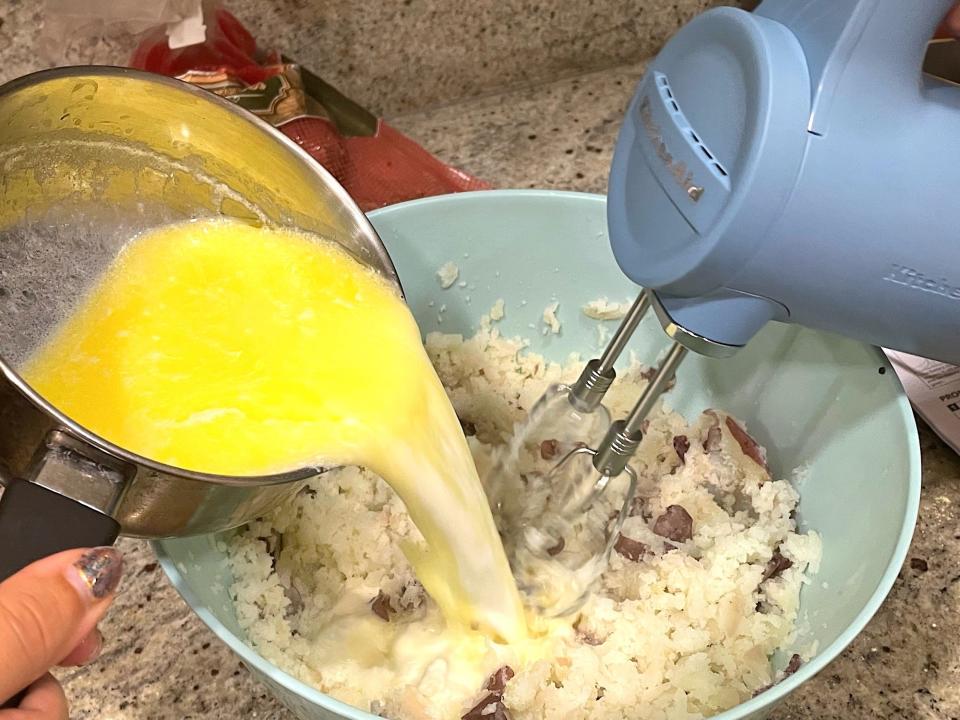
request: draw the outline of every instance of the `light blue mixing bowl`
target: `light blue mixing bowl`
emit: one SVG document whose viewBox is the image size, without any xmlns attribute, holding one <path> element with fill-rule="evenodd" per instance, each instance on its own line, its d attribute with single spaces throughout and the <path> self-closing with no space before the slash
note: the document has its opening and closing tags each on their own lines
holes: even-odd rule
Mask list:
<svg viewBox="0 0 960 720">
<path fill-rule="evenodd" d="M 801 493 L 799 521 L 823 537 L 823 560 L 819 573 L 800 598 L 806 617 L 800 643 L 819 642 L 817 657 L 772 690 L 717 717 L 726 720 L 757 718 L 826 665 L 861 631 L 888 593 L 905 558 L 918 511 L 920 488 L 919 446 L 913 414 L 898 382 L 878 350 L 838 337 L 795 327 L 771 324 L 736 358 L 721 361 L 688 356 L 668 403 L 691 419 L 706 407 L 720 407 L 744 419 L 768 452 L 776 476 L 795 476 Z M 596 323 L 580 312 L 581 305 L 602 295 L 618 301 L 633 297 L 637 290 L 617 269 L 606 237 L 605 202 L 602 196 L 544 191 L 487 191 L 414 201 L 375 211 L 370 217 L 394 259 L 411 308 L 425 334 L 434 330 L 472 334 L 480 318 L 501 296 L 507 304 L 501 332 L 530 337 L 533 349 L 559 361 L 575 350 L 587 356 L 597 351 Z M 199 616 L 300 719 L 336 718 L 371 719 L 375 716 L 337 701 L 287 675 L 261 657 L 247 644 L 237 624 L 228 591 L 231 580 L 225 559 L 210 535 L 156 543 L 164 572 Z M 666 338 L 653 318 L 646 319 L 632 343 L 641 361 L 651 362 L 665 346 Z M 554 299 L 560 302 L 561 335 L 544 337 L 539 330 L 542 311 Z M 448 260 L 457 264 L 466 286 L 440 290 L 435 271 Z"/>
</svg>

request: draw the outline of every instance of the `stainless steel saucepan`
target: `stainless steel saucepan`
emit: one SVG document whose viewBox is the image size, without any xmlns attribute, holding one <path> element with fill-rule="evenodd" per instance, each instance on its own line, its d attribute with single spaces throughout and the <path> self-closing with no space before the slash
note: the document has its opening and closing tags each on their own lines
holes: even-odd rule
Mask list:
<svg viewBox="0 0 960 720">
<path fill-rule="evenodd" d="M 332 176 L 282 134 L 226 100 L 173 79 L 121 68 L 83 67 L 39 72 L 0 87 L 0 480 L 0 580 L 39 557 L 67 548 L 112 543 L 118 534 L 156 538 L 202 533 L 240 526 L 298 490 L 316 467 L 273 476 L 229 477 L 186 471 L 133 453 L 89 432 L 36 393 L 17 373 L 18 366 L 79 300 L 130 238 L 153 227 L 194 218 L 226 216 L 254 224 L 293 226 L 334 240 L 399 286 L 392 262 L 367 219 Z"/>
</svg>

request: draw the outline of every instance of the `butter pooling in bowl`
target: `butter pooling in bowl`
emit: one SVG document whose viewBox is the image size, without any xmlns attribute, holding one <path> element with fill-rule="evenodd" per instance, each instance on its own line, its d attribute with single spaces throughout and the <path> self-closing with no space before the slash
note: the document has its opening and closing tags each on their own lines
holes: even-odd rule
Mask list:
<svg viewBox="0 0 960 720">
<path fill-rule="evenodd" d="M 503 641 L 520 641 L 528 636 L 524 612 L 459 421 L 422 346 L 419 329 L 399 294 L 374 271 L 360 264 L 336 244 L 288 230 L 256 228 L 235 221 L 203 220 L 156 229 L 133 240 L 71 315 L 19 369 L 26 381 L 67 416 L 105 439 L 148 458 L 185 469 L 222 475 L 255 476 L 308 467 L 363 464 L 387 479 L 404 502 L 427 546 L 407 549 L 418 577 L 452 627 L 478 628 Z"/>
</svg>

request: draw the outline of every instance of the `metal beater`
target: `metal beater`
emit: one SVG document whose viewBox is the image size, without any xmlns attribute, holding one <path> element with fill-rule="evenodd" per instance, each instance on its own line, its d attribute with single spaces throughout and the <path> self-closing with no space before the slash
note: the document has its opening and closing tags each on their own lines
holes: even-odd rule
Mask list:
<svg viewBox="0 0 960 720">
<path fill-rule="evenodd" d="M 629 414 L 613 422 L 602 400 L 617 376 L 614 366 L 652 302 L 646 290 L 637 297 L 600 358 L 589 361 L 574 384 L 551 386 L 517 428 L 507 448 L 496 458 L 486 482 L 493 489 L 494 507 L 517 584 L 532 605 L 551 616 L 575 612 L 585 600 L 588 589 L 606 567 L 622 525 L 629 514 L 639 479 L 630 462 L 642 441 L 644 422 L 660 397 L 669 387 L 688 349 L 674 341 Z M 560 456 L 560 460 L 544 473 L 529 469 L 531 455 L 547 461 Z"/>
</svg>

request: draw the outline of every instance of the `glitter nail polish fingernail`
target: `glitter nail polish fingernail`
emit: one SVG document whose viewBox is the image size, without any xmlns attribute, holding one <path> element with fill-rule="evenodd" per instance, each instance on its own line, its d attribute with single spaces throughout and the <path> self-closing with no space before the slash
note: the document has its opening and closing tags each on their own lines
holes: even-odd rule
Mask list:
<svg viewBox="0 0 960 720">
<path fill-rule="evenodd" d="M 86 552 L 73 564 L 87 592 L 93 599 L 98 600 L 108 596 L 114 592 L 119 584 L 123 570 L 123 559 L 121 554 L 115 549 L 111 547 L 97 547 Z"/>
</svg>

